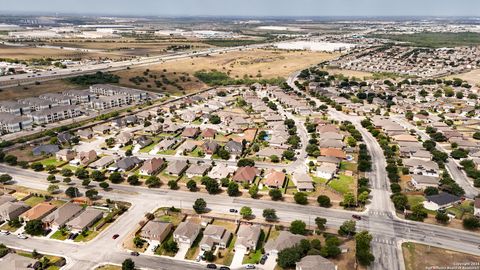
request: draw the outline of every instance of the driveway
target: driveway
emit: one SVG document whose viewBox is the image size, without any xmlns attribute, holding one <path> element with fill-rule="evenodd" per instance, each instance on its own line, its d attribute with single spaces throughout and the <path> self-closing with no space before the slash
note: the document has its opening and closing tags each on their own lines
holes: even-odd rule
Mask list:
<svg viewBox="0 0 480 270">
<path fill-rule="evenodd" d="M 239 249 L 236 249 L 233 259 L 232 258 L 231 268 L 240 268 L 242 265 L 243 259 L 246 252 L 247 251 L 241 248 L 237 248 Z"/>
<path fill-rule="evenodd" d="M 277 255 L 269 255 L 265 263 L 262 267 L 262 269 L 267 270 L 272 270 L 274 269 L 276 265 Z"/>
<path fill-rule="evenodd" d="M 188 250 L 190 246 L 188 244 L 182 243 L 178 246 L 179 249 L 174 258 L 177 259 L 183 260 L 185 257 Z"/>
</svg>

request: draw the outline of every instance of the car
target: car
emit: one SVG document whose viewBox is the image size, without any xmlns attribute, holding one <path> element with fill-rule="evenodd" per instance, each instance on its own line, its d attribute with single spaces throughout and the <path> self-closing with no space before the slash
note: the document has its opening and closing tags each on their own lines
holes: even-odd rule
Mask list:
<svg viewBox="0 0 480 270">
<path fill-rule="evenodd" d="M 232 213 L 237 213 L 238 211 L 238 210 L 231 208 L 233 209 L 229 209 L 229 212 Z"/>
<path fill-rule="evenodd" d="M 223 270 L 230 270 L 230 268 L 226 266 L 222 266 L 218 269 Z"/>
<path fill-rule="evenodd" d="M 260 260 L 260 264 L 264 265 L 268 257 L 266 254 L 262 256 Z"/>
<path fill-rule="evenodd" d="M 216 264 L 207 264 L 206 268 L 207 267 L 209 269 L 217 269 L 217 268 Z"/>
<path fill-rule="evenodd" d="M 1 230 L 0 233 L 0 235 L 8 235 L 11 233 L 9 231 L 5 230 Z"/>
<path fill-rule="evenodd" d="M 357 220 L 361 220 L 362 219 L 361 216 L 354 214 L 353 213 L 352 218 L 353 218 Z"/>
<path fill-rule="evenodd" d="M 17 238 L 21 239 L 25 239 L 29 238 L 25 235 L 21 233 L 19 233 L 18 235 L 17 233 Z"/>
<path fill-rule="evenodd" d="M 249 264 L 245 266 L 245 269 L 256 269 L 256 266 L 252 264 Z"/>
<path fill-rule="evenodd" d="M 134 251 L 130 253 L 132 254 L 130 255 L 135 256 L 139 256 L 139 252 Z"/>
<path fill-rule="evenodd" d="M 119 236 L 119 234 L 114 234 L 112 237 L 112 239 L 117 239 Z"/>
</svg>

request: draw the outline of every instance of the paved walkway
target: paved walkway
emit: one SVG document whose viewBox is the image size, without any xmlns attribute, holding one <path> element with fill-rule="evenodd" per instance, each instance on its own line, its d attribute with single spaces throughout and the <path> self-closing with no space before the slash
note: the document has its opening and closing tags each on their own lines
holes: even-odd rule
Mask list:
<svg viewBox="0 0 480 270">
<path fill-rule="evenodd" d="M 243 259 L 246 252 L 244 249 L 236 249 L 233 259 L 232 258 L 231 268 L 240 268 L 242 265 Z"/>
</svg>

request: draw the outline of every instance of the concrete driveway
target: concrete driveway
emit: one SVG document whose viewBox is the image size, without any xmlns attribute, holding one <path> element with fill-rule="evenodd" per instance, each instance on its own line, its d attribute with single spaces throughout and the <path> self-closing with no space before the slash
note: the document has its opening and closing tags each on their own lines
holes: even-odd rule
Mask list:
<svg viewBox="0 0 480 270">
<path fill-rule="evenodd" d="M 240 249 L 236 249 L 233 259 L 232 258 L 231 268 L 240 268 L 242 265 L 243 259 L 246 252 L 246 250 L 239 248 Z"/>
<path fill-rule="evenodd" d="M 188 244 L 182 243 L 178 246 L 179 249 L 174 258 L 177 259 L 183 260 L 185 257 L 188 250 L 190 246 Z"/>
<path fill-rule="evenodd" d="M 267 270 L 272 270 L 274 269 L 276 265 L 277 255 L 269 255 L 265 263 L 262 267 L 262 269 Z"/>
</svg>

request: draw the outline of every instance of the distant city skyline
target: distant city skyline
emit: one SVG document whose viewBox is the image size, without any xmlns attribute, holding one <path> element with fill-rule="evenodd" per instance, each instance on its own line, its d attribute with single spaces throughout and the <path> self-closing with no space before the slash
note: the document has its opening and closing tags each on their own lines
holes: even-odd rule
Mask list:
<svg viewBox="0 0 480 270">
<path fill-rule="evenodd" d="M 395 0 L 331 0 L 327 1 L 319 0 L 244 0 L 240 1 L 228 0 L 177 0 L 173 1 L 141 0 L 134 1 L 122 0 L 84 0 L 80 1 L 70 0 L 18 0 L 16 1 L 3 1 L 0 13 L 4 14 L 15 13 L 34 13 L 53 14 L 57 13 L 74 14 L 87 14 L 149 16 L 243 16 L 247 17 L 276 16 L 308 17 L 317 16 L 386 16 L 480 16 L 480 0 L 405 0 L 401 1 Z"/>
</svg>

